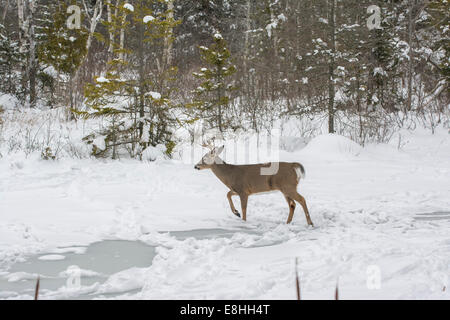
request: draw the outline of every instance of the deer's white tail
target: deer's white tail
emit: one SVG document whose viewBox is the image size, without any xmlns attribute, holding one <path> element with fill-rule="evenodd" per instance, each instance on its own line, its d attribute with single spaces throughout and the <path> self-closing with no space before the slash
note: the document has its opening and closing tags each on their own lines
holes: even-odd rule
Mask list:
<svg viewBox="0 0 450 320">
<path fill-rule="evenodd" d="M 304 168 L 301 164 L 296 164 L 298 165 L 294 167 L 296 168 L 294 168 L 297 176 L 297 181 L 299 181 L 301 179 L 305 179 L 306 175 Z"/>
</svg>

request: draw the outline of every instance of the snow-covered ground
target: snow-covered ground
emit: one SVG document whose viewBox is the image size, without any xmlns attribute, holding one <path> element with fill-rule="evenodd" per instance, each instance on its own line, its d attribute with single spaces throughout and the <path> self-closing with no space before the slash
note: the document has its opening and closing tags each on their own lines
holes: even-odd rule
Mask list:
<svg viewBox="0 0 450 320">
<path fill-rule="evenodd" d="M 304 214 L 298 205 L 292 225 L 285 225 L 289 210 L 283 196 L 279 193 L 250 196 L 246 223 L 231 214 L 226 197 L 227 188 L 209 171 L 195 171 L 192 165 L 176 161 L 141 162 L 128 160 L 112 161 L 64 159 L 53 162 L 4 154 L 0 161 L 0 280 L 14 282 L 34 278 L 34 274 L 12 274 L 11 269 L 15 263 L 41 255 L 51 263 L 64 259 L 66 253 L 83 254 L 83 247 L 95 242 L 114 239 L 141 241 L 156 249 L 156 255 L 147 266 L 131 267 L 111 275 L 101 283 L 94 285 L 81 282 L 81 287 L 74 291 L 66 287 L 45 292 L 45 280 L 41 284 L 41 298 L 70 298 L 81 294 L 114 293 L 103 298 L 162 299 L 295 299 L 294 265 L 297 257 L 303 299 L 332 299 L 338 278 L 341 299 L 450 299 L 450 141 L 448 130 L 440 129 L 435 134 L 417 129 L 414 133 L 402 132 L 402 148 L 398 151 L 396 138 L 388 145 L 370 145 L 362 148 L 339 136 L 320 136 L 312 140 L 305 148 L 291 152 L 281 152 L 280 160 L 301 162 L 306 170 L 306 179 L 300 182 L 299 192 L 306 198 L 315 227 L 307 227 Z M 30 299 L 31 294 L 17 295 L 2 289 L 0 284 L 0 298 Z M 177 237 L 174 231 L 197 230 L 192 237 Z M 195 237 L 201 230 L 214 236 Z M 225 236 L 216 230 L 229 230 Z M 237 196 L 233 201 L 239 207 Z"/>
</svg>

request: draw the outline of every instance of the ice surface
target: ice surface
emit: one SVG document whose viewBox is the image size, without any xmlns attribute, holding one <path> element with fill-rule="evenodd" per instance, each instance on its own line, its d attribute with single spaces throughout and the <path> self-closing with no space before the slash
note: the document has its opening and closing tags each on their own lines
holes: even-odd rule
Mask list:
<svg viewBox="0 0 450 320">
<path fill-rule="evenodd" d="M 65 256 L 61 255 L 51 254 L 53 255 L 46 255 L 39 257 L 39 260 L 45 260 L 49 261 L 64 260 L 65 258 Z"/>
<path fill-rule="evenodd" d="M 126 270 L 150 266 L 155 254 L 155 248 L 138 241 L 107 240 L 90 244 L 84 252 L 68 253 L 64 260 L 52 259 L 41 259 L 50 255 L 28 257 L 26 261 L 13 264 L 5 275 L 0 275 L 0 291 L 8 291 L 11 298 L 25 298 L 33 292 L 37 276 L 41 277 L 41 299 L 50 298 L 66 298 L 67 290 L 67 282 L 71 275 L 79 274 L 81 278 L 80 283 L 81 287 L 77 290 L 72 290 L 69 298 L 93 298 L 99 294 L 98 290 L 108 281 L 110 277 Z M 87 293 L 84 289 L 92 287 Z M 101 293 L 108 292 L 103 288 Z"/>
</svg>

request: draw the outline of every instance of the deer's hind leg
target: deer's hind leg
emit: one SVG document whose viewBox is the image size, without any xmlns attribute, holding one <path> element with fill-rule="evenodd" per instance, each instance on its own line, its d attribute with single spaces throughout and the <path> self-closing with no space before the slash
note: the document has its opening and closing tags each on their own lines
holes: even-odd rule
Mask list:
<svg viewBox="0 0 450 320">
<path fill-rule="evenodd" d="M 246 213 L 247 209 L 248 195 L 246 194 L 242 194 L 238 195 L 240 196 L 242 212 L 242 218 L 245 222 L 246 220 Z"/>
<path fill-rule="evenodd" d="M 299 202 L 302 207 L 304 211 L 305 215 L 308 225 L 314 226 L 313 225 L 312 220 L 311 220 L 308 209 L 306 203 L 306 201 L 303 196 L 302 196 L 297 192 L 294 193 L 289 195 L 291 197 L 298 202 Z"/>
<path fill-rule="evenodd" d="M 227 194 L 228 202 L 229 200 L 230 207 L 234 215 L 238 216 L 239 218 L 240 216 L 240 214 L 238 210 L 237 211 L 233 203 L 232 198 L 233 195 L 237 195 L 238 194 L 232 191 L 229 191 Z"/>
<path fill-rule="evenodd" d="M 286 223 L 288 224 L 292 221 L 294 213 L 296 206 L 296 205 L 295 201 L 291 198 L 287 196 L 285 196 L 287 202 L 290 210 L 289 213 L 289 215 Z"/>
</svg>

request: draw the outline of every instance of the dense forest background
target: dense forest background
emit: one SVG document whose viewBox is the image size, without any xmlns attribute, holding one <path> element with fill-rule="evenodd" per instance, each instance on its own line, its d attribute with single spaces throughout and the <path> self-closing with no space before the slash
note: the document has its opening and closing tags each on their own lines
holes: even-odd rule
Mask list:
<svg viewBox="0 0 450 320">
<path fill-rule="evenodd" d="M 172 134 L 181 126 L 191 130 L 193 124 L 202 121 L 204 130 L 213 128 L 222 133 L 250 130 L 257 132 L 270 130 L 279 119 L 324 120 L 329 132 L 343 134 L 362 144 L 368 141 L 386 141 L 396 129 L 414 126 L 419 122 L 432 130 L 440 124 L 449 122 L 449 2 L 417 0 L 200 0 L 77 0 L 54 1 L 42 0 L 0 0 L 0 92 L 15 97 L 21 108 L 64 109 L 68 121 L 93 118 L 102 119 L 102 127 L 83 139 L 93 145 L 93 155 L 117 157 L 123 147 L 133 157 L 139 157 L 148 146 L 164 145 L 169 155 L 176 142 Z"/>
</svg>

